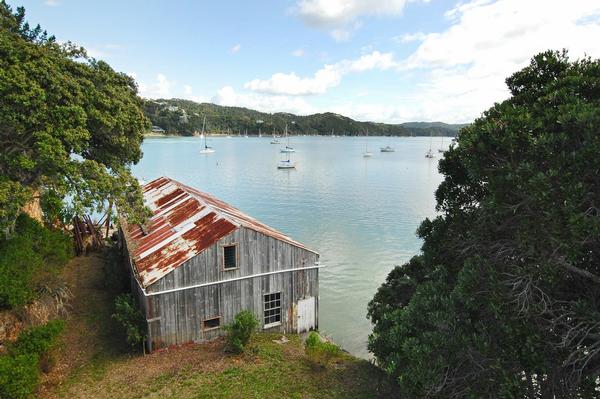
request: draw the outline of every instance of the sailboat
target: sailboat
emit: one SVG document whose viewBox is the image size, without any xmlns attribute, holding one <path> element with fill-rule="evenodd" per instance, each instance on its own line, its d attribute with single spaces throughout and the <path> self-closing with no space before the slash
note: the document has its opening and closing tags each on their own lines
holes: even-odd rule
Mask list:
<svg viewBox="0 0 600 399">
<path fill-rule="evenodd" d="M 206 117 L 204 116 L 202 129 L 201 136 L 204 140 L 204 147 L 200 151 L 201 154 L 207 154 L 214 153 L 215 151 L 213 148 L 208 146 L 207 143 L 206 139 L 207 140 L 205 132 L 205 127 Z"/>
<path fill-rule="evenodd" d="M 295 162 L 291 161 L 291 153 L 295 151 L 294 150 L 293 148 L 289 146 L 289 138 L 287 130 L 287 125 L 286 123 L 285 129 L 285 133 L 288 138 L 288 145 L 286 145 L 285 149 L 280 150 L 283 153 L 287 153 L 287 159 L 286 159 L 279 161 L 277 168 L 280 169 L 295 169 Z"/>
<path fill-rule="evenodd" d="M 368 157 L 372 157 L 373 154 L 368 150 L 368 131 L 367 129 L 365 144 L 365 152 L 363 153 L 363 157 L 368 158 Z"/>
<path fill-rule="evenodd" d="M 294 148 L 290 146 L 290 141 L 288 132 L 287 127 L 287 123 L 285 126 L 285 135 L 287 139 L 287 143 L 285 147 L 279 151 L 282 153 L 291 153 L 295 152 L 295 150 Z"/>
<path fill-rule="evenodd" d="M 383 152 L 395 152 L 395 149 L 389 145 L 384 146 L 386 147 L 380 147 L 380 151 Z"/>
<path fill-rule="evenodd" d="M 442 134 L 441 138 L 442 137 L 441 145 L 439 149 L 438 150 L 439 153 L 443 153 L 445 150 L 443 148 L 444 137 Z"/>
<path fill-rule="evenodd" d="M 275 134 L 275 128 L 273 128 L 273 135 L 272 133 L 273 138 L 270 143 L 271 144 L 280 144 L 280 142 L 277 138 Z"/>
<path fill-rule="evenodd" d="M 279 169 L 295 169 L 295 162 L 290 160 L 290 154 L 288 151 L 287 156 L 288 154 L 287 159 L 283 160 L 280 160 L 277 167 Z"/>
<path fill-rule="evenodd" d="M 434 155 L 432 151 L 432 133 L 430 133 L 430 146 L 428 150 L 425 155 L 426 158 L 430 158 L 430 159 L 434 158 Z"/>
</svg>

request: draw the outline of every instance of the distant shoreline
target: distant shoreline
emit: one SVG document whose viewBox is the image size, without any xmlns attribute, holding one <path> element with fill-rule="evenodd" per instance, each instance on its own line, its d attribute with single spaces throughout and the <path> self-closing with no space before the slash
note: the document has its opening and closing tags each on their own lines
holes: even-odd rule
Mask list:
<svg viewBox="0 0 600 399">
<path fill-rule="evenodd" d="M 401 138 L 407 138 L 430 137 L 432 136 L 426 135 L 411 136 L 401 135 L 346 135 L 339 134 L 334 136 L 334 138 L 345 137 L 356 137 L 360 138 L 369 137 L 378 137 Z M 185 137 L 189 138 L 194 137 L 202 137 L 199 135 L 189 135 L 161 133 L 150 132 L 144 133 L 144 137 L 161 137 L 165 138 L 174 137 Z M 222 133 L 206 133 L 206 137 L 229 137 L 233 138 L 240 137 L 245 137 L 247 136 L 241 136 Z M 311 134 L 313 135 L 305 134 L 290 134 L 290 137 L 300 137 L 304 136 L 309 137 L 331 137 L 330 135 L 324 134 Z M 274 138 L 270 135 L 263 135 L 260 137 L 254 134 L 249 134 L 247 137 L 251 138 Z M 434 135 L 433 137 L 457 137 L 457 134 L 445 134 L 443 135 Z M 275 137 L 280 139 L 284 136 L 280 136 Z"/>
</svg>

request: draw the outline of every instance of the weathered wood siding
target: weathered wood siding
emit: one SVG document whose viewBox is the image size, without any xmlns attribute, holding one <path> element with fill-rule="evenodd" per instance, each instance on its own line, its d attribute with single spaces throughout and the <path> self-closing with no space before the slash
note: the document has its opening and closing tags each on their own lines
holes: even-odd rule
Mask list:
<svg viewBox="0 0 600 399">
<path fill-rule="evenodd" d="M 131 290 L 141 308 L 142 314 L 147 314 L 147 302 L 144 294 L 134 274 L 135 272 L 129 252 L 127 245 L 127 241 L 125 240 L 123 232 L 121 228 L 119 228 L 119 243 L 121 258 L 122 256 L 123 266 L 126 270 L 129 276 Z"/>
<path fill-rule="evenodd" d="M 318 269 L 309 269 L 248 278 L 237 281 L 206 286 L 146 297 L 145 311 L 149 330 L 149 349 L 153 350 L 166 346 L 208 340 L 223 334 L 223 328 L 202 331 L 202 321 L 215 317 L 221 317 L 221 326 L 232 321 L 235 315 L 242 310 L 250 310 L 257 316 L 263 328 L 263 294 L 281 292 L 282 321 L 280 326 L 270 328 L 271 331 L 296 332 L 296 304 L 300 298 L 315 297 L 315 316 L 318 321 Z M 318 255 L 246 228 L 240 228 L 224 238 L 147 288 L 149 293 L 255 275 L 280 270 L 313 266 L 318 260 Z M 222 245 L 237 244 L 238 269 L 223 271 Z"/>
</svg>

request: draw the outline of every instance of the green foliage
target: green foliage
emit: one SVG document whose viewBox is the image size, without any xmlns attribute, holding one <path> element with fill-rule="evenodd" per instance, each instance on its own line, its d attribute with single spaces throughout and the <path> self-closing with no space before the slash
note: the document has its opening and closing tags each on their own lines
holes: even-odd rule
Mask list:
<svg viewBox="0 0 600 399">
<path fill-rule="evenodd" d="M 237 354 L 243 352 L 252 335 L 256 330 L 259 324 L 259 322 L 254 314 L 250 311 L 244 310 L 237 314 L 234 319 L 230 324 L 225 326 L 226 331 L 228 332 L 227 339 L 228 347 Z"/>
<path fill-rule="evenodd" d="M 26 304 L 35 298 L 39 287 L 47 280 L 48 276 L 56 274 L 65 263 L 71 258 L 73 251 L 71 238 L 59 231 L 46 228 L 26 215 L 22 214 L 16 219 L 15 233 L 9 238 L 0 240 L 0 308 L 18 308 Z"/>
<path fill-rule="evenodd" d="M 245 108 L 221 106 L 208 103 L 199 104 L 192 101 L 177 99 L 167 100 L 144 100 L 144 112 L 154 125 L 161 127 L 169 134 L 188 135 L 201 131 L 204 116 L 206 116 L 206 130 L 211 133 L 216 133 L 237 135 L 246 131 L 251 135 L 258 135 L 260 129 L 263 135 L 282 134 L 287 123 L 290 134 L 330 135 L 333 130 L 336 135 L 364 135 L 367 130 L 373 135 L 404 136 L 414 135 L 419 136 L 439 135 L 454 136 L 461 125 L 452 125 L 441 123 L 410 123 L 395 125 L 370 122 L 359 122 L 338 114 L 330 113 L 316 114 L 305 116 L 282 113 L 267 114 Z"/>
<path fill-rule="evenodd" d="M 142 344 L 146 336 L 146 321 L 135 300 L 132 294 L 128 293 L 119 295 L 115 299 L 115 312 L 112 316 L 121 326 L 125 333 L 127 342 L 131 347 L 132 349 Z"/>
<path fill-rule="evenodd" d="M 106 63 L 87 56 L 85 50 L 69 43 L 60 45 L 38 27 L 31 29 L 24 20 L 24 10 L 20 7 L 16 13 L 2 0 L 0 9 L 0 159 L 0 229 L 11 226 L 19 206 L 30 201 L 34 192 L 51 192 L 52 202 L 44 201 L 54 211 L 49 216 L 54 218 L 62 214 L 55 206 L 61 202 L 66 207 L 64 199 L 68 197 L 71 211 L 78 214 L 94 211 L 105 211 L 109 201 L 118 206 L 120 211 L 140 220 L 146 216 L 137 180 L 130 175 L 129 167 L 141 158 L 140 145 L 149 123 L 143 114 L 135 83 L 128 75 L 116 72 Z"/>
<path fill-rule="evenodd" d="M 15 343 L 10 345 L 8 354 L 0 356 L 0 398 L 28 398 L 34 393 L 39 379 L 39 364 L 41 359 L 48 356 L 48 353 L 55 343 L 58 336 L 64 328 L 64 322 L 61 320 L 53 320 L 42 326 L 34 327 L 22 332 Z"/>
<path fill-rule="evenodd" d="M 38 356 L 31 354 L 15 355 L 17 356 L 3 355 L 0 356 L 0 398 L 13 399 L 29 398 L 35 391 L 38 381 L 39 376 L 38 365 Z"/>
<path fill-rule="evenodd" d="M 31 197 L 29 190 L 18 183 L 10 180 L 3 176 L 0 176 L 0 229 L 6 229 L 7 231 L 12 231 L 14 227 L 14 223 L 21 209 Z"/>
<path fill-rule="evenodd" d="M 570 62 L 566 53 L 546 52 L 533 57 L 530 65 L 506 79 L 513 97 L 496 105 L 459 133 L 458 145 L 451 148 L 440 162 L 439 168 L 445 178 L 436 192 L 437 208 L 441 216 L 421 223 L 418 234 L 423 240 L 422 254 L 392 271 L 369 305 L 369 317 L 375 326 L 368 345 L 382 367 L 397 379 L 407 397 L 593 397 L 600 363 L 600 250 L 600 179 L 600 61 L 588 59 Z"/>
<path fill-rule="evenodd" d="M 11 352 L 18 354 L 31 354 L 39 357 L 46 353 L 50 350 L 59 334 L 64 330 L 65 325 L 63 320 L 53 320 L 42 326 L 32 328 L 25 331 L 20 334 L 17 340 L 11 347 Z"/>
<path fill-rule="evenodd" d="M 312 331 L 308 336 L 305 343 L 305 351 L 310 360 L 323 367 L 327 366 L 333 358 L 338 357 L 342 350 L 336 345 L 322 340 L 318 333 Z"/>
</svg>

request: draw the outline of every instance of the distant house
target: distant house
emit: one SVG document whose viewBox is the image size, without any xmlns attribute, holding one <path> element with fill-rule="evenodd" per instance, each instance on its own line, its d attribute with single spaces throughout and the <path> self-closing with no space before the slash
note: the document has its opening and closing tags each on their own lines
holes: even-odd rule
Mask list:
<svg viewBox="0 0 600 399">
<path fill-rule="evenodd" d="M 319 255 L 298 242 L 256 220 L 218 199 L 167 177 L 161 177 L 143 186 L 144 201 L 154 214 L 144 226 L 121 221 L 121 238 L 122 250 L 131 274 L 133 291 L 137 296 L 148 325 L 148 350 L 154 350 L 167 346 L 208 340 L 223 334 L 223 326 L 231 321 L 237 313 L 244 309 L 252 311 L 258 318 L 262 329 L 283 332 L 303 332 L 318 326 L 319 287 L 318 283 Z"/>
</svg>

